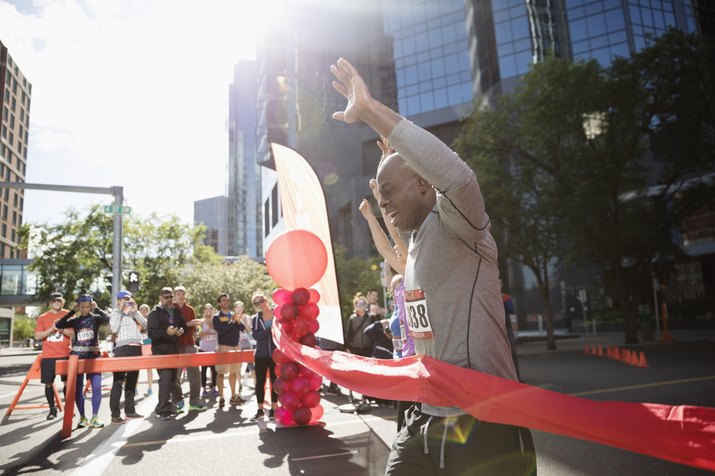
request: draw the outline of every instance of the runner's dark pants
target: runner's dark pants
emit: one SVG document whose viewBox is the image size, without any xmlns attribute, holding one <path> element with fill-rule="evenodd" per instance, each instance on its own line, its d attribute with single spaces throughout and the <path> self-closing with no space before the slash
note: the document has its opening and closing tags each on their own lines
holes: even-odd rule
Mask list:
<svg viewBox="0 0 715 476">
<path fill-rule="evenodd" d="M 388 460 L 386 471 L 386 476 L 414 476 L 429 475 L 450 476 L 454 475 L 489 476 L 495 475 L 504 476 L 536 475 L 536 458 L 531 434 L 528 429 L 507 425 L 488 423 L 477 420 L 470 415 L 463 415 L 451 418 L 437 417 L 421 413 L 418 403 L 407 411 L 405 424 L 394 440 Z"/>
<path fill-rule="evenodd" d="M 112 418 L 118 418 L 121 416 L 120 409 L 120 403 L 122 391 L 124 389 L 125 398 L 124 402 L 125 414 L 135 414 L 135 394 L 139 371 L 131 371 L 127 372 L 113 372 L 113 382 L 110 397 L 110 408 Z M 141 357 L 141 345 L 123 345 L 114 349 L 114 357 Z"/>
</svg>

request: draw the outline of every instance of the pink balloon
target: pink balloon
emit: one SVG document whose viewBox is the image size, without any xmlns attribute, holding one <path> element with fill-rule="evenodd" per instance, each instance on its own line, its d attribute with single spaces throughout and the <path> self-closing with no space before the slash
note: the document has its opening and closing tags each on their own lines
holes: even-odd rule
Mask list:
<svg viewBox="0 0 715 476">
<path fill-rule="evenodd" d="M 305 288 L 299 288 L 294 290 L 292 297 L 292 302 L 298 306 L 304 305 L 309 302 L 310 296 L 310 292 Z"/>
<path fill-rule="evenodd" d="M 288 362 L 281 365 L 280 370 L 280 377 L 285 380 L 291 380 L 298 376 L 300 371 L 300 368 L 298 364 L 294 362 Z"/>
<path fill-rule="evenodd" d="M 319 281 L 324 274 L 327 266 L 327 254 L 325 246 L 320 238 L 307 230 L 291 230 L 277 237 L 271 244 L 266 253 L 266 265 L 268 273 L 278 285 L 288 289 L 295 289 L 301 287 L 309 287 Z"/>
<path fill-rule="evenodd" d="M 299 406 L 301 401 L 299 396 L 292 392 L 285 392 L 279 395 L 278 400 L 282 406 L 289 410 L 293 410 Z"/>
<path fill-rule="evenodd" d="M 301 338 L 309 333 L 309 326 L 308 321 L 301 319 L 294 321 L 293 326 L 293 333 L 297 336 L 301 337 Z"/>
<path fill-rule="evenodd" d="M 302 344 L 309 347 L 316 347 L 317 345 L 317 340 L 314 334 L 310 333 L 308 333 L 300 339 L 301 344 Z"/>
<path fill-rule="evenodd" d="M 315 372 L 308 368 L 304 366 L 300 369 L 299 376 L 307 378 L 310 377 L 315 374 Z"/>
<path fill-rule="evenodd" d="M 291 291 L 284 288 L 277 288 L 273 293 L 272 298 L 275 304 L 278 305 L 284 304 L 292 301 L 292 295 Z"/>
<path fill-rule="evenodd" d="M 275 417 L 277 421 L 286 426 L 294 424 L 293 415 L 293 411 L 283 407 L 277 407 L 275 411 Z"/>
<path fill-rule="evenodd" d="M 316 290 L 311 288 L 309 291 L 310 296 L 309 301 L 311 303 L 315 303 L 319 302 L 320 298 L 320 293 Z"/>
<path fill-rule="evenodd" d="M 272 360 L 277 364 L 283 364 L 291 361 L 291 359 L 280 351 L 281 350 L 277 349 L 273 351 Z"/>
<path fill-rule="evenodd" d="M 320 312 L 318 305 L 314 303 L 308 303 L 299 307 L 299 313 L 301 318 L 309 320 L 313 320 L 317 318 Z"/>
<path fill-rule="evenodd" d="M 302 377 L 295 377 L 291 382 L 291 391 L 297 395 L 300 396 L 311 390 L 310 389 L 310 385 L 309 380 Z"/>
<path fill-rule="evenodd" d="M 288 334 L 292 334 L 293 328 L 293 322 L 295 321 L 289 321 L 281 320 L 281 328 L 284 333 Z"/>
<path fill-rule="evenodd" d="M 297 318 L 299 312 L 298 308 L 295 304 L 291 303 L 287 303 L 280 306 L 280 317 L 285 321 L 291 321 Z"/>
<path fill-rule="evenodd" d="M 305 425 L 311 421 L 312 415 L 310 408 L 300 407 L 295 410 L 293 416 L 294 421 L 299 425 Z"/>
<path fill-rule="evenodd" d="M 291 391 L 291 381 L 287 381 L 280 378 L 277 378 L 274 382 L 273 387 L 274 391 L 278 394 L 282 394 L 282 393 Z"/>
<path fill-rule="evenodd" d="M 309 323 L 309 332 L 313 334 L 314 334 L 319 330 L 320 326 L 319 322 L 316 320 L 310 320 Z"/>
<path fill-rule="evenodd" d="M 316 374 L 310 377 L 309 378 L 310 386 L 311 390 L 316 391 L 320 389 L 322 385 L 323 380 L 322 376 Z"/>
<path fill-rule="evenodd" d="M 318 405 L 316 406 L 311 408 L 311 414 L 312 416 L 311 421 L 315 422 L 320 420 L 323 416 L 324 412 L 322 405 Z"/>
<path fill-rule="evenodd" d="M 301 400 L 302 406 L 308 408 L 312 408 L 319 405 L 321 399 L 320 394 L 316 391 L 310 391 L 301 396 Z"/>
</svg>

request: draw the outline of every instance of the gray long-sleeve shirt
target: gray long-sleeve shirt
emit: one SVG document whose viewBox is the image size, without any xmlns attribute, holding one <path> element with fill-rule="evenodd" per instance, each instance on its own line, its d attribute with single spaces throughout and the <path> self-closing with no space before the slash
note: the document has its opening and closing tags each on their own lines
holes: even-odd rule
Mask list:
<svg viewBox="0 0 715 476">
<path fill-rule="evenodd" d="M 453 151 L 433 135 L 406 120 L 402 120 L 394 128 L 388 140 L 398 153 L 417 173 L 434 186 L 438 193 L 435 207 L 411 238 L 405 273 L 406 296 L 411 289 L 423 291 L 433 336 L 432 341 L 415 339 L 416 354 L 429 355 L 445 362 L 513 380 L 517 380 L 504 323 L 504 313 L 499 284 L 498 254 L 496 244 L 490 232 L 489 219 L 475 174 Z M 423 405 L 423 411 L 441 416 L 463 412 Z"/>
<path fill-rule="evenodd" d="M 127 345 L 141 345 L 143 338 L 138 326 L 139 325 L 146 329 L 147 325 L 147 320 L 137 311 L 133 311 L 129 313 L 122 313 L 119 309 L 112 312 L 110 319 L 110 328 L 112 333 L 116 335 L 115 344 L 115 348 Z"/>
</svg>

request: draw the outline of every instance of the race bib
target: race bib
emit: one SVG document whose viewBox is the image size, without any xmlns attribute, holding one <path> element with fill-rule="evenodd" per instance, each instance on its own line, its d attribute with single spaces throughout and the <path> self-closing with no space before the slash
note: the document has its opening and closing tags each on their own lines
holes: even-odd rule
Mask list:
<svg viewBox="0 0 715 476">
<path fill-rule="evenodd" d="M 216 334 L 205 334 L 202 336 L 202 340 L 206 342 L 211 342 L 216 340 Z"/>
<path fill-rule="evenodd" d="M 84 330 L 80 330 L 77 334 L 77 341 L 83 341 L 92 340 L 94 337 L 94 330 L 90 329 L 82 329 Z"/>
<path fill-rule="evenodd" d="M 411 335 L 413 339 L 424 340 L 433 339 L 433 334 L 427 310 L 425 294 L 420 288 L 415 290 L 405 291 L 405 303 L 407 310 L 407 322 Z"/>
<path fill-rule="evenodd" d="M 64 341 L 64 337 L 61 333 L 57 332 L 58 333 L 53 333 L 48 336 L 46 340 L 50 342 L 56 343 Z"/>
</svg>

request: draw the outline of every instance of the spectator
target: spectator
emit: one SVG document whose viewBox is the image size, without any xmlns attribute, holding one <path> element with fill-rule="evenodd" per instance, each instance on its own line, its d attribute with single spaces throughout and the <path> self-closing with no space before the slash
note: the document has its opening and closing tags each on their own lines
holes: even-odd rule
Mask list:
<svg viewBox="0 0 715 476">
<path fill-rule="evenodd" d="M 239 320 L 243 323 L 246 330 L 241 332 L 239 340 L 239 346 L 241 350 L 248 350 L 252 349 L 251 338 L 251 334 L 248 330 L 252 328 L 251 317 L 244 312 L 244 304 L 241 300 L 234 302 L 234 312 L 239 315 Z M 241 375 L 249 374 L 255 383 L 255 367 L 253 362 L 247 362 L 245 372 L 241 371 Z M 243 378 L 239 378 L 239 395 L 241 392 L 243 387 L 242 382 Z"/>
<path fill-rule="evenodd" d="M 174 306 L 180 313 L 187 326 L 187 331 L 179 337 L 179 354 L 196 354 L 197 350 L 195 342 L 195 336 L 197 332 L 197 327 L 202 321 L 196 318 L 195 309 L 186 302 L 186 290 L 184 286 L 176 286 L 174 289 Z M 188 377 L 190 390 L 189 397 L 189 410 L 202 412 L 207 409 L 206 405 L 201 401 L 201 379 L 199 367 L 187 367 L 186 372 Z M 182 411 L 184 406 L 183 395 L 179 373 L 177 371 L 177 375 L 172 387 L 172 398 L 178 412 Z"/>
<path fill-rule="evenodd" d="M 354 312 L 350 317 L 347 324 L 346 335 L 345 341 L 348 348 L 348 352 L 358 355 L 369 357 L 372 355 L 373 347 L 373 341 L 371 337 L 365 335 L 364 330 L 374 321 L 367 311 L 368 307 L 368 302 L 364 295 L 359 293 L 353 298 Z"/>
<path fill-rule="evenodd" d="M 152 355 L 170 355 L 179 353 L 179 337 L 187 331 L 187 327 L 180 312 L 174 308 L 173 303 L 174 294 L 171 287 L 163 287 L 160 292 L 160 303 L 148 314 L 148 334 L 152 341 Z M 155 409 L 155 416 L 163 420 L 170 420 L 176 413 L 170 402 L 171 389 L 178 372 L 176 368 L 158 369 L 159 379 L 159 388 L 158 403 Z"/>
<path fill-rule="evenodd" d="M 49 304 L 50 310 L 40 315 L 37 319 L 34 336 L 35 341 L 43 341 L 41 356 L 41 381 L 45 386 L 45 396 L 49 406 L 49 412 L 46 420 L 51 420 L 57 417 L 57 409 L 55 405 L 55 395 L 53 387 L 55 379 L 55 365 L 58 360 L 67 360 L 71 350 L 71 342 L 72 330 L 58 329 L 55 325 L 60 319 L 70 312 L 63 308 L 65 301 L 61 293 L 50 293 Z M 61 381 L 66 384 L 66 375 L 61 375 Z M 63 385 L 63 395 L 67 390 Z"/>
<path fill-rule="evenodd" d="M 113 311 L 110 318 L 110 329 L 115 338 L 113 353 L 115 357 L 139 357 L 143 354 L 141 348 L 143 339 L 140 329 L 146 328 L 147 321 L 138 311 L 130 291 L 123 290 L 118 293 L 117 297 L 119 309 Z M 125 392 L 125 417 L 130 418 L 143 418 L 135 410 L 135 394 L 139 371 L 130 371 L 128 372 L 114 372 L 110 400 L 111 419 L 112 423 L 122 423 L 126 421 L 121 417 L 120 408 L 121 392 Z"/>
<path fill-rule="evenodd" d="M 265 385 L 268 371 L 270 373 L 271 399 L 269 414 L 269 419 L 273 419 L 277 401 L 277 395 L 274 389 L 274 383 L 276 379 L 275 364 L 272 357 L 276 347 L 272 337 L 271 329 L 273 318 L 273 309 L 269 304 L 263 293 L 255 293 L 252 299 L 253 304 L 257 312 L 252 318 L 252 333 L 256 342 L 256 347 L 254 356 L 256 372 L 255 390 L 258 405 L 258 409 L 252 420 L 257 420 L 264 417 Z"/>
<path fill-rule="evenodd" d="M 151 341 L 148 337 L 146 326 L 142 330 L 143 343 L 142 348 L 142 356 L 151 356 Z M 147 389 L 144 394 L 145 397 L 148 397 L 152 395 L 153 375 L 154 370 L 150 368 L 146 369 L 147 381 Z M 139 305 L 139 312 L 146 320 L 151 308 L 146 304 Z"/>
<path fill-rule="evenodd" d="M 200 340 L 199 347 L 199 352 L 215 352 L 217 348 L 217 335 L 213 325 L 213 314 L 215 310 L 211 304 L 208 303 L 203 306 L 203 320 L 201 324 L 199 336 Z M 201 383 L 203 390 L 202 398 L 211 397 L 215 398 L 218 394 L 216 389 L 217 381 L 217 373 L 215 365 L 201 367 Z M 208 385 L 207 373 L 210 369 L 211 375 L 211 386 Z"/>
<path fill-rule="evenodd" d="M 245 330 L 244 324 L 240 322 L 240 317 L 229 310 L 230 300 L 227 293 L 223 293 L 218 296 L 217 300 L 220 309 L 213 317 L 213 324 L 218 336 L 218 343 L 217 352 L 221 353 L 235 351 L 239 351 L 240 332 Z M 236 391 L 237 381 L 240 375 L 241 363 L 231 363 L 229 364 L 220 364 L 216 365 L 218 380 L 219 406 L 225 406 L 224 391 L 224 374 L 228 373 L 229 387 L 231 395 L 230 404 L 241 404 L 246 402 Z"/>
<path fill-rule="evenodd" d="M 78 297 L 76 307 L 55 324 L 58 329 L 69 328 L 74 329 L 74 338 L 71 355 L 77 355 L 80 360 L 99 358 L 100 354 L 98 338 L 100 325 L 109 322 L 110 317 L 98 307 L 90 295 L 85 294 Z M 101 428 L 105 425 L 99 420 L 98 415 L 101 402 L 101 373 L 87 373 L 86 377 L 91 382 L 92 392 L 92 418 L 90 422 L 85 416 L 84 379 L 84 374 L 77 375 L 75 399 L 80 418 L 77 428 L 83 428 L 89 425 L 94 428 Z"/>
</svg>

